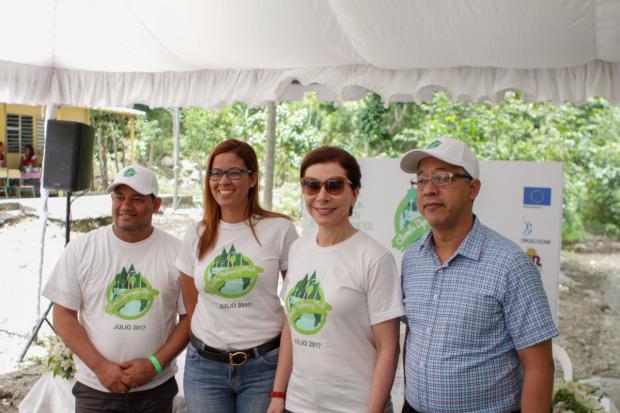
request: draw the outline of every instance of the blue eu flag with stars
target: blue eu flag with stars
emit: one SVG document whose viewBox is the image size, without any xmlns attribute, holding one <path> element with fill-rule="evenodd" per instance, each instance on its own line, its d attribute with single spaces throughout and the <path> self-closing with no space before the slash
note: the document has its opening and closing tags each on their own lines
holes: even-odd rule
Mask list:
<svg viewBox="0 0 620 413">
<path fill-rule="evenodd" d="M 551 187 L 524 187 L 523 198 L 523 205 L 543 206 L 547 206 L 551 205 Z"/>
</svg>

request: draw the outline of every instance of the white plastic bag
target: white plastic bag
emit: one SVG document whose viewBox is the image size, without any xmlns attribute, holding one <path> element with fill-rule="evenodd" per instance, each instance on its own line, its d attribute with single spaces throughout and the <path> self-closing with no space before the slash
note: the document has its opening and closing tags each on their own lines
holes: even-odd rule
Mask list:
<svg viewBox="0 0 620 413">
<path fill-rule="evenodd" d="M 55 377 L 54 378 L 50 372 L 43 374 L 31 389 L 19 405 L 19 413 L 40 413 L 44 412 L 67 413 L 71 413 L 75 411 L 75 399 L 72 393 L 72 388 L 75 382 L 74 379 L 69 380 L 59 377 Z"/>
</svg>

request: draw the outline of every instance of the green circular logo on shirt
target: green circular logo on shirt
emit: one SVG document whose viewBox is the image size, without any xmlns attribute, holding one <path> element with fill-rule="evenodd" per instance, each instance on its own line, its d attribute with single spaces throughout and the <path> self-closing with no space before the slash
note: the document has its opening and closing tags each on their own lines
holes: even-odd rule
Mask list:
<svg viewBox="0 0 620 413">
<path fill-rule="evenodd" d="M 135 320 L 145 315 L 150 309 L 159 291 L 153 288 L 148 280 L 139 273 L 135 271 L 134 266 L 130 265 L 129 271 L 123 267 L 122 271 L 115 276 L 106 290 L 106 304 L 104 311 L 109 314 L 113 315 L 126 320 Z"/>
<path fill-rule="evenodd" d="M 324 301 L 324 293 L 317 280 L 315 271 L 310 278 L 307 274 L 289 292 L 286 297 L 285 304 L 287 311 L 289 324 L 298 332 L 302 334 L 311 335 L 316 333 L 322 329 L 326 322 L 328 313 L 332 309 L 331 305 Z"/>
<path fill-rule="evenodd" d="M 247 295 L 254 287 L 260 274 L 263 272 L 263 268 L 257 266 L 247 257 L 235 249 L 233 244 L 227 252 L 225 247 L 221 254 L 214 259 L 206 268 L 204 272 L 204 277 L 205 285 L 204 290 L 206 294 L 217 295 L 226 298 L 238 298 Z"/>
<path fill-rule="evenodd" d="M 417 192 L 415 188 L 410 188 L 405 196 L 399 204 L 395 212 L 394 223 L 395 234 L 392 240 L 392 246 L 399 251 L 404 251 L 430 229 L 430 227 L 417 208 L 417 203 L 416 196 Z"/>
</svg>

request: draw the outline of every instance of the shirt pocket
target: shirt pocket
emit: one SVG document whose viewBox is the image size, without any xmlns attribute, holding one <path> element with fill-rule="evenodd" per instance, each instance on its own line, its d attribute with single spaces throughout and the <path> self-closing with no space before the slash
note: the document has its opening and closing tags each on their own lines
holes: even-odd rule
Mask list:
<svg viewBox="0 0 620 413">
<path fill-rule="evenodd" d="M 407 320 L 409 327 L 413 329 L 416 326 L 421 325 L 427 322 L 429 318 L 431 310 L 431 294 L 430 290 L 423 288 L 410 288 L 408 293 L 405 296 L 403 302 L 404 302 Z"/>
<path fill-rule="evenodd" d="M 489 334 L 493 334 L 501 327 L 497 324 L 501 322 L 501 307 L 499 303 L 493 295 L 484 291 L 460 291 L 451 298 L 446 308 L 448 309 L 444 315 L 448 332 L 452 332 L 453 336 L 456 341 L 461 341 L 468 343 L 487 340 Z"/>
</svg>

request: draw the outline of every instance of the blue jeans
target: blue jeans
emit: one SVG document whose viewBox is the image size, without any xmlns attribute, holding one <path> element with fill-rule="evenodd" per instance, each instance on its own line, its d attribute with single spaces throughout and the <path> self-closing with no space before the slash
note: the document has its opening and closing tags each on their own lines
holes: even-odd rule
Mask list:
<svg viewBox="0 0 620 413">
<path fill-rule="evenodd" d="M 251 358 L 242 366 L 232 367 L 227 363 L 211 360 L 200 356 L 194 346 L 189 344 L 187 348 L 184 377 L 184 394 L 189 413 L 265 413 L 270 403 L 270 398 L 268 394 L 272 389 L 275 373 L 279 349 L 275 349 L 258 358 Z"/>
</svg>

